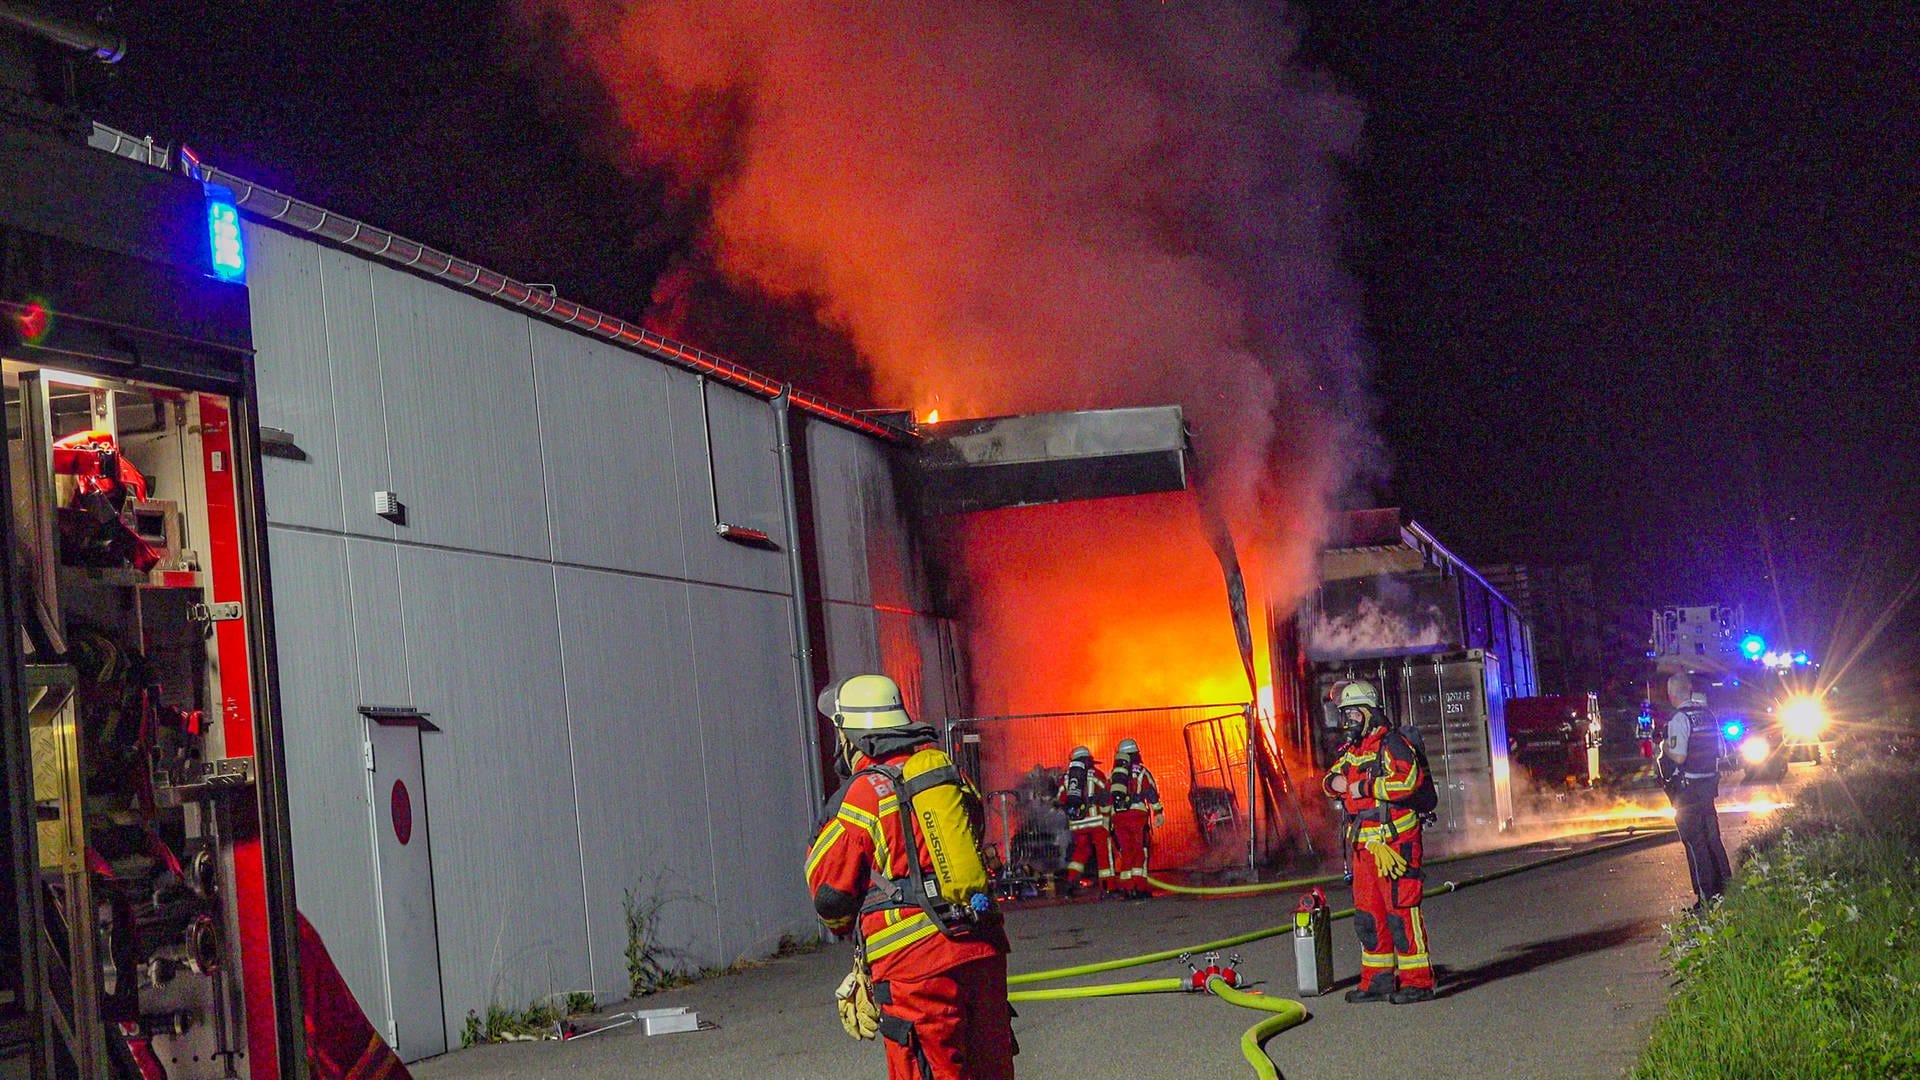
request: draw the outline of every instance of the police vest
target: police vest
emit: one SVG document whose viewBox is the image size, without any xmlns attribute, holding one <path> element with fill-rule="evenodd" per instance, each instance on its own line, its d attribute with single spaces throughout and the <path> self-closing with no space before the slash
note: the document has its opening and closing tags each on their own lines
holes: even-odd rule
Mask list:
<svg viewBox="0 0 1920 1080">
<path fill-rule="evenodd" d="M 1718 762 L 1722 754 L 1722 733 L 1717 719 L 1705 707 L 1690 705 L 1679 709 L 1676 715 L 1685 718 L 1688 727 L 1687 750 L 1684 758 L 1679 764 L 1679 771 L 1684 775 L 1701 777 L 1717 775 Z"/>
</svg>

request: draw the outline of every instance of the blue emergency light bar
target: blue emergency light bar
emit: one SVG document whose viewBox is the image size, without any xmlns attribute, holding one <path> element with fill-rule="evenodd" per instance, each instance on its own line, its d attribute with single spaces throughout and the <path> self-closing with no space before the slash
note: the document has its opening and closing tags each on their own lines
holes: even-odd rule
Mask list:
<svg viewBox="0 0 1920 1080">
<path fill-rule="evenodd" d="M 229 282 L 245 282 L 245 255 L 238 211 L 230 191 L 214 185 L 207 185 L 205 189 L 207 202 L 209 239 L 213 274 L 219 280 Z"/>
<path fill-rule="evenodd" d="M 1748 634 L 1742 640 L 1740 644 L 1741 650 L 1748 659 L 1759 659 L 1766 650 L 1766 642 L 1759 634 Z"/>
<path fill-rule="evenodd" d="M 1742 724 L 1738 721 L 1729 721 L 1724 723 L 1722 729 L 1725 736 L 1729 739 L 1737 739 L 1742 735 L 1744 728 Z"/>
</svg>

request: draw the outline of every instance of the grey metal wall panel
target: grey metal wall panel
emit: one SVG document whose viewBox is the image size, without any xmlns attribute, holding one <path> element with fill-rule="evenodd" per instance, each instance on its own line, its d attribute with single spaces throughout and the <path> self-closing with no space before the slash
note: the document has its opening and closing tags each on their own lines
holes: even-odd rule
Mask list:
<svg viewBox="0 0 1920 1080">
<path fill-rule="evenodd" d="M 717 913 L 722 954 L 728 960 L 765 954 L 786 934 L 807 934 L 816 924 L 805 891 L 802 860 L 814 814 L 805 795 L 803 738 L 795 706 L 792 649 L 786 598 L 696 585 L 689 589 L 699 698 L 699 718 L 709 804 Z"/>
<path fill-rule="evenodd" d="M 824 606 L 826 641 L 815 648 L 825 648 L 830 678 L 839 679 L 853 674 L 878 671 L 881 657 L 874 610 L 866 606 L 838 603 L 829 603 Z"/>
<path fill-rule="evenodd" d="M 495 1004 L 519 1008 L 548 994 L 591 986 L 577 820 L 562 680 L 553 570 L 550 566 L 489 556 L 402 547 L 399 560 L 415 706 L 430 713 L 441 730 L 424 739 L 425 786 L 434 824 L 433 851 L 448 1037 L 457 1040 L 465 1013 Z"/>
<path fill-rule="evenodd" d="M 265 507 L 270 521 L 338 531 L 342 527 L 338 453 L 318 246 L 273 230 L 243 222 L 248 255 L 250 311 L 255 349 L 261 424 L 289 432 L 308 459 L 264 458 L 264 479 L 272 494 Z"/>
<path fill-rule="evenodd" d="M 780 469 L 773 412 L 768 403 L 722 385 L 706 385 L 706 414 L 703 420 L 700 383 L 696 376 L 671 371 L 670 394 L 676 471 L 680 479 L 680 509 L 689 579 L 786 593 L 789 573 L 784 552 L 740 545 L 715 536 L 714 501 L 717 493 L 722 516 L 731 523 L 762 530 L 784 547 L 784 525 Z M 712 470 L 708 468 L 708 447 L 712 449 Z"/>
<path fill-rule="evenodd" d="M 274 568 L 275 630 L 281 662 L 279 676 L 298 905 L 315 927 L 354 994 L 375 1025 L 385 1031 L 389 1012 L 378 937 L 360 719 L 357 713 L 354 644 L 348 613 L 346 543 L 342 540 L 270 526 L 269 551 Z"/>
<path fill-rule="evenodd" d="M 347 540 L 347 568 L 350 581 L 359 705 L 408 706 L 414 705 L 408 668 L 397 548 L 394 544 L 358 539 Z"/>
<path fill-rule="evenodd" d="M 805 423 L 805 436 L 822 597 L 826 600 L 862 604 L 871 603 L 866 554 L 866 516 L 862 507 L 864 439 L 858 434 L 836 426 L 810 420 Z"/>
<path fill-rule="evenodd" d="M 402 536 L 412 542 L 536 558 L 551 557 L 527 317 L 406 274 L 375 267 L 372 286 L 382 348 L 388 443 L 394 490 L 408 509 Z M 399 350 L 410 336 L 411 362 L 401 362 Z"/>
<path fill-rule="evenodd" d="M 686 573 L 685 550 L 677 508 L 679 497 L 669 403 L 669 369 L 585 336 L 542 323 L 530 324 L 547 490 L 552 517 L 554 559 L 563 562 L 679 577 Z"/>
<path fill-rule="evenodd" d="M 909 523 L 902 517 L 886 447 L 857 433 L 809 420 L 806 429 L 814 513 L 821 564 L 822 593 L 827 599 L 925 610 L 929 605 L 925 580 L 909 538 Z"/>
<path fill-rule="evenodd" d="M 588 915 L 596 994 L 623 998 L 629 988 L 624 952 L 628 944 L 623 902 L 629 889 L 640 903 L 660 902 L 653 935 L 663 966 L 697 968 L 732 961 L 720 949 L 707 809 L 715 797 L 737 799 L 741 792 L 714 793 L 707 788 L 694 673 L 687 585 L 564 567 L 557 572 L 568 707 L 581 814 Z"/>
<path fill-rule="evenodd" d="M 372 292 L 372 266 L 354 255 L 315 245 L 321 273 L 339 472 L 338 493 L 346 532 L 392 539 L 396 527 L 372 513 L 371 493 L 393 488 L 387 436 L 385 397 L 381 373 L 385 363 L 412 363 L 412 329 L 403 321 L 390 325 L 390 332 L 383 341 Z M 268 473 L 269 505 L 274 501 L 273 474 Z"/>
</svg>

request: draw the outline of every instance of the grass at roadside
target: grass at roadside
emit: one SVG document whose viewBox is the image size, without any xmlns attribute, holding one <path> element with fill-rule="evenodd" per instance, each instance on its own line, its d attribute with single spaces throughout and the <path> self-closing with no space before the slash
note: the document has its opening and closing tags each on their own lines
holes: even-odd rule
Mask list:
<svg viewBox="0 0 1920 1080">
<path fill-rule="evenodd" d="M 1920 1078 L 1920 767 L 1909 761 L 1879 761 L 1826 773 L 1803 789 L 1796 804 L 1746 845 L 1734 890 L 1705 918 L 1675 925 L 1667 952 L 1678 986 L 1667 1017 L 1658 1023 L 1635 1078 Z"/>
</svg>

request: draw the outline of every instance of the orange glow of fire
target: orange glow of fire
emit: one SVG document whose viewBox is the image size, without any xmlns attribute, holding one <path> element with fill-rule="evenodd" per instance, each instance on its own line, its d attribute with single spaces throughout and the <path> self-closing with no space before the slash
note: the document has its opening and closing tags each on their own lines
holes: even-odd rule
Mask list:
<svg viewBox="0 0 1920 1080">
<path fill-rule="evenodd" d="M 1234 635 L 1220 566 L 1207 544 L 1191 494 L 1175 493 L 1026 508 L 978 515 L 963 524 L 975 682 L 982 698 L 974 704 L 982 714 L 1069 711 L 1248 701 L 1249 687 Z M 1267 671 L 1264 612 L 1249 566 L 1250 620 L 1255 642 L 1255 672 Z M 1271 710 L 1270 690 L 1262 705 Z"/>
</svg>

